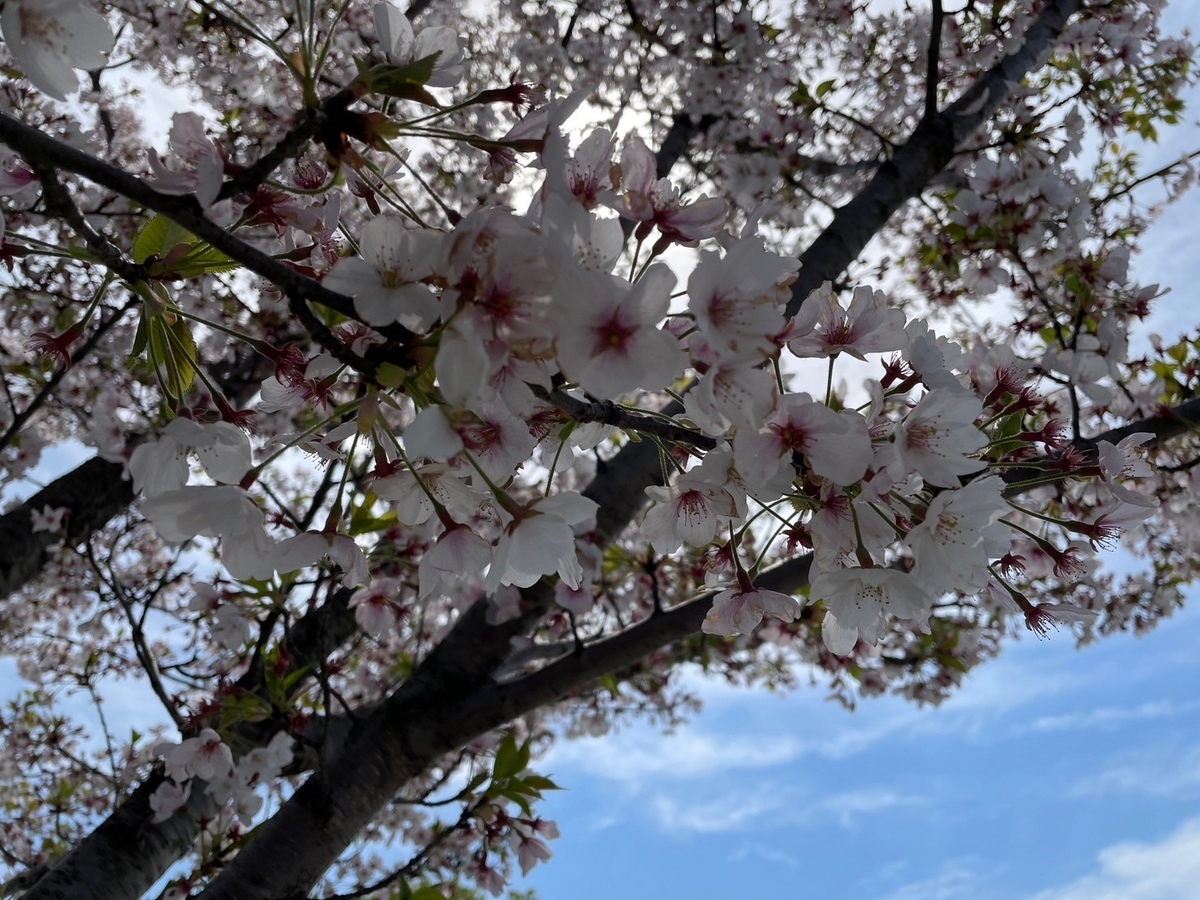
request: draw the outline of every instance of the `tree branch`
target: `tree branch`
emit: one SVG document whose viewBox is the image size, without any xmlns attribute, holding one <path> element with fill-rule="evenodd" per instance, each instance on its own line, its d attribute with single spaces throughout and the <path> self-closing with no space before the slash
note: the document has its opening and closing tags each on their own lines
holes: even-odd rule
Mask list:
<svg viewBox="0 0 1200 900">
<path fill-rule="evenodd" d="M 931 33 L 927 56 L 926 88 L 924 110 L 924 118 L 931 118 L 937 114 L 937 90 L 939 70 L 939 64 L 944 13 L 942 0 L 932 0 L 931 23 Z"/>
<path fill-rule="evenodd" d="M 28 900 L 136 900 L 152 887 L 162 874 L 193 847 L 202 822 L 215 817 L 218 810 L 203 781 L 194 780 L 188 804 L 165 822 L 154 823 L 149 798 L 165 778 L 156 770 L 99 826 L 49 870 L 24 897 Z M 348 602 L 353 591 L 342 589 L 330 596 L 323 605 L 301 617 L 282 642 L 282 654 L 291 659 L 290 672 L 314 668 L 350 638 L 358 628 Z M 281 728 L 277 721 L 268 720 L 260 723 L 242 723 L 231 736 L 239 751 L 266 744 Z M 262 695 L 265 684 L 261 666 L 251 668 L 236 684 L 235 690 Z M 345 740 L 354 723 L 342 717 L 332 724 L 328 741 Z M 299 749 L 300 758 L 313 765 L 314 756 Z M 292 692 L 302 689 L 305 679 L 301 679 Z"/>
<path fill-rule="evenodd" d="M 532 385 L 534 394 L 557 408 L 579 423 L 593 422 L 610 425 L 627 431 L 649 435 L 673 443 L 705 450 L 714 449 L 718 441 L 695 430 L 677 425 L 670 420 L 629 410 L 611 401 L 588 402 L 574 397 L 558 389 L 547 391 L 539 385 Z"/>
<path fill-rule="evenodd" d="M 869 241 L 904 203 L 920 194 L 951 161 L 959 146 L 1004 104 L 1026 75 L 1042 63 L 1071 16 L 1082 7 L 1082 0 L 1051 0 L 1027 30 L 1022 46 L 983 74 L 947 110 L 923 117 L 908 141 L 897 149 L 890 160 L 884 163 L 864 189 L 836 212 L 833 221 L 800 256 L 802 265 L 785 311 L 788 317 L 794 316 L 808 295 L 826 281 L 835 281 L 862 252 Z"/>
</svg>

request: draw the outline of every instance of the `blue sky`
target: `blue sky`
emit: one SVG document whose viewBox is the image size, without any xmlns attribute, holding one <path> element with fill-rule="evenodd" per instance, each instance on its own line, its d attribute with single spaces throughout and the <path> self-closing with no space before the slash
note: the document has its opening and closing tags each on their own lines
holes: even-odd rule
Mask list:
<svg viewBox="0 0 1200 900">
<path fill-rule="evenodd" d="M 1069 633 L 1014 641 L 999 659 L 973 672 L 963 689 L 939 709 L 922 709 L 894 697 L 863 702 L 854 714 L 824 700 L 819 687 L 781 696 L 706 684 L 703 713 L 670 736 L 640 724 L 606 737 L 560 744 L 539 768 L 565 786 L 541 808 L 563 831 L 552 862 L 528 878 L 542 898 L 774 897 L 915 900 L 921 898 L 1147 900 L 1200 897 L 1200 605 L 1193 605 L 1140 640 L 1123 634 L 1078 652 Z"/>
</svg>

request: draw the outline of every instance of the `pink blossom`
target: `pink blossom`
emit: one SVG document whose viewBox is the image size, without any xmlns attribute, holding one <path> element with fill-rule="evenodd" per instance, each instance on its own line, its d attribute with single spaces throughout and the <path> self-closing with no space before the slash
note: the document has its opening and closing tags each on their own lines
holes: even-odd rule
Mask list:
<svg viewBox="0 0 1200 900">
<path fill-rule="evenodd" d="M 1024 611 L 1027 628 L 1042 638 L 1048 637 L 1049 629 L 1056 628 L 1059 623 L 1068 625 L 1081 624 L 1086 628 L 1091 626 L 1099 616 L 1099 611 L 1085 609 L 1069 604 L 1054 604 L 1042 603 L 1031 606 Z"/>
<path fill-rule="evenodd" d="M 206 135 L 203 120 L 197 113 L 174 113 L 169 138 L 170 152 L 168 162 L 164 163 L 153 149 L 148 150 L 148 160 L 152 174 L 151 183 L 159 192 L 176 195 L 194 193 L 201 206 L 208 209 L 215 201 L 224 181 L 224 160 L 216 144 Z"/>
<path fill-rule="evenodd" d="M 570 287 L 558 296 L 561 315 L 557 323 L 557 356 L 560 367 L 566 376 L 597 397 L 611 399 L 636 389 L 658 390 L 666 386 L 683 371 L 686 359 L 675 337 L 655 326 L 666 314 L 675 277 L 665 266 L 653 266 L 632 288 L 614 276 L 598 273 L 578 272 Z"/>
<path fill-rule="evenodd" d="M 416 35 L 405 14 L 390 3 L 379 2 L 374 7 L 375 24 L 381 46 L 389 62 L 401 67 L 436 56 L 432 76 L 424 83 L 431 87 L 451 87 L 458 84 L 465 74 L 464 55 L 465 40 L 459 38 L 453 29 L 443 26 L 426 28 Z"/>
<path fill-rule="evenodd" d="M 678 190 L 667 178 L 656 179 L 656 157 L 639 137 L 630 134 L 624 142 L 621 157 L 621 194 L 609 204 L 624 216 L 642 223 L 646 234 L 652 225 L 657 225 L 665 240 L 688 244 L 720 233 L 728 214 L 728 207 L 724 200 L 703 195 L 692 203 L 682 204 Z"/>
<path fill-rule="evenodd" d="M 406 228 L 397 218 L 381 216 L 370 221 L 362 229 L 359 246 L 361 256 L 340 258 L 323 281 L 325 287 L 354 298 L 355 308 L 363 321 L 372 326 L 382 326 L 397 323 L 417 333 L 425 333 L 439 317 L 438 302 L 431 289 L 421 282 L 432 274 L 441 236 L 429 230 Z"/>
<path fill-rule="evenodd" d="M 465 448 L 493 481 L 502 482 L 511 477 L 516 469 L 531 455 L 537 443 L 525 422 L 511 413 L 501 402 L 493 400 L 480 406 L 478 412 L 465 414 L 456 427 Z"/>
<path fill-rule="evenodd" d="M 801 454 L 814 473 L 841 485 L 849 485 L 861 479 L 872 459 L 873 453 L 865 419 L 859 414 L 849 410 L 838 413 L 814 400 L 807 394 L 791 394 L 780 398 L 775 410 L 766 420 L 766 427 L 757 432 L 739 432 L 734 439 L 734 451 L 738 470 L 750 485 L 761 491 L 777 494 L 792 480 L 791 462 L 793 454 Z"/>
<path fill-rule="evenodd" d="M 1107 441 L 1099 441 L 1097 445 L 1098 458 L 1103 480 L 1105 484 L 1117 499 L 1130 504 L 1157 508 L 1158 503 L 1154 498 L 1132 491 L 1117 482 L 1117 478 L 1144 478 L 1153 475 L 1153 468 L 1143 459 L 1133 455 L 1135 448 L 1152 440 L 1153 435 L 1144 431 L 1127 436 L 1115 445 Z"/>
<path fill-rule="evenodd" d="M 210 728 L 203 728 L 197 736 L 186 739 L 177 745 L 159 744 L 159 750 L 165 750 L 163 756 L 167 775 L 178 783 L 194 777 L 208 781 L 218 774 L 224 774 L 233 769 L 233 758 L 231 750 L 222 740 L 219 734 Z"/>
<path fill-rule="evenodd" d="M 701 625 L 701 630 L 706 633 L 727 636 L 750 633 L 758 626 L 765 613 L 787 622 L 793 622 L 803 609 L 795 598 L 775 591 L 754 588 L 748 584 L 725 590 L 716 595 L 712 607 Z"/>
<path fill-rule="evenodd" d="M 348 606 L 355 610 L 355 619 L 364 632 L 379 640 L 384 640 L 393 633 L 397 625 L 404 617 L 405 613 L 398 601 L 400 586 L 396 579 L 388 578 L 376 578 L 368 586 L 360 588 L 351 595 Z"/>
<path fill-rule="evenodd" d="M 284 540 L 276 547 L 275 564 L 281 575 L 315 565 L 325 559 L 342 572 L 342 583 L 348 587 L 358 586 L 369 579 L 369 566 L 363 551 L 351 537 L 336 533 L 309 531 Z"/>
<path fill-rule="evenodd" d="M 64 519 L 71 510 L 67 507 L 52 507 L 47 504 L 43 506 L 42 511 L 30 510 L 31 528 L 33 532 L 47 532 L 58 533 L 62 528 Z"/>
<path fill-rule="evenodd" d="M 987 437 L 973 424 L 982 412 L 982 403 L 974 395 L 942 389 L 928 392 L 894 429 L 892 440 L 900 462 L 893 476 L 902 479 L 907 473 L 915 470 L 929 483 L 939 487 L 960 487 L 960 476 L 974 473 L 985 467 L 985 461 L 971 457 L 986 445 Z"/>
<path fill-rule="evenodd" d="M 612 158 L 616 143 L 614 136 L 608 129 L 601 128 L 593 131 L 581 143 L 575 153 L 565 164 L 566 186 L 570 193 L 587 209 L 593 208 L 602 194 L 611 188 L 610 172 L 613 164 Z"/>
<path fill-rule="evenodd" d="M 716 355 L 726 362 L 737 360 L 759 360 L 764 356 L 774 356 L 778 350 L 773 337 L 784 330 L 783 306 L 790 295 L 789 287 L 799 270 L 799 262 L 767 251 L 758 238 L 745 237 L 733 245 L 723 257 L 714 251 L 704 251 L 688 280 L 688 307 L 695 317 L 697 327 Z"/>
<path fill-rule="evenodd" d="M 934 595 L 954 588 L 969 594 L 982 589 L 989 579 L 988 564 L 992 549 L 997 557 L 1007 550 L 1006 528 L 992 525 L 1009 507 L 1003 497 L 1004 484 L 1001 478 L 995 475 L 974 480 L 962 489 L 942 491 L 932 500 L 921 523 L 909 530 L 906 541 L 912 549 L 915 562 L 913 577 L 920 585 Z"/>
<path fill-rule="evenodd" d="M 701 465 L 679 477 L 674 484 L 667 487 L 652 486 L 645 489 L 653 504 L 646 513 L 640 530 L 642 535 L 650 540 L 657 553 L 666 554 L 675 552 L 684 543 L 694 547 L 704 547 L 714 540 L 720 527 L 740 515 L 736 497 L 740 495 L 744 504 L 744 493 L 736 489 L 730 490 L 729 475 L 730 454 L 728 450 L 712 451 Z"/>
<path fill-rule="evenodd" d="M 582 581 L 583 571 L 576 554 L 573 526 L 578 526 L 593 519 L 598 507 L 596 502 L 571 491 L 565 491 L 536 502 L 507 528 L 497 544 L 485 585 L 489 592 L 502 584 L 528 588 L 543 576 L 557 572 L 567 585 L 576 589 Z"/>
<path fill-rule="evenodd" d="M 752 364 L 739 363 L 722 356 L 705 370 L 697 385 L 684 396 L 686 414 L 707 434 L 724 435 L 731 425 L 743 430 L 754 430 L 774 408 L 776 397 L 774 379 L 769 370 Z"/>
<path fill-rule="evenodd" d="M 190 798 L 191 788 L 190 782 L 178 784 L 168 779 L 161 782 L 151 795 L 149 799 L 150 808 L 153 813 L 151 823 L 158 824 L 167 821 L 180 809 L 184 807 Z"/>
<path fill-rule="evenodd" d="M 216 607 L 214 616 L 216 623 L 211 630 L 212 639 L 221 647 L 227 650 L 235 652 L 241 649 L 250 638 L 252 634 L 252 625 L 238 610 L 233 604 L 225 603 Z"/>
<path fill-rule="evenodd" d="M 82 0 L 8 0 L 0 13 L 0 27 L 9 51 L 24 75 L 44 93 L 60 101 L 78 90 L 79 84 L 74 69 L 92 70 L 105 66 L 114 42 L 113 35 L 104 16 L 86 6 Z"/>
<path fill-rule="evenodd" d="M 458 526 L 447 530 L 423 555 L 418 567 L 419 587 L 418 598 L 423 599 L 437 592 L 448 590 L 455 581 L 482 574 L 492 559 L 492 546 L 467 526 Z"/>
<path fill-rule="evenodd" d="M 819 573 L 813 577 L 809 593 L 810 602 L 824 602 L 827 612 L 822 624 L 822 638 L 830 652 L 839 656 L 847 656 L 859 640 L 875 645 L 882 636 L 887 624 L 885 614 L 915 621 L 924 627 L 931 610 L 931 600 L 907 573 L 883 567 L 862 568 L 854 567 Z"/>
<path fill-rule="evenodd" d="M 129 461 L 129 467 L 135 491 L 141 491 L 148 497 L 183 487 L 188 482 L 189 470 L 187 458 L 189 452 L 195 452 L 208 475 L 218 482 L 238 483 L 253 464 L 250 441 L 244 431 L 227 422 L 199 423 L 180 416 L 168 424 L 158 439 L 144 441 L 136 447 Z"/>
<path fill-rule="evenodd" d="M 233 577 L 240 579 L 269 578 L 274 574 L 275 545 L 264 530 L 264 514 L 243 489 L 231 486 L 201 486 L 197 485 L 164 492 L 141 501 L 142 512 L 155 526 L 165 541 L 178 543 L 199 535 L 222 538 L 221 549 L 222 562 Z"/>
<path fill-rule="evenodd" d="M 479 508 L 485 496 L 464 483 L 457 470 L 443 464 L 417 465 L 415 472 L 405 468 L 372 480 L 373 489 L 378 496 L 393 503 L 399 522 L 409 526 L 416 526 L 428 520 L 434 509 L 430 495 L 461 521 L 467 521 Z"/>
<path fill-rule="evenodd" d="M 901 310 L 887 306 L 883 293 L 861 286 L 854 290 L 849 307 L 844 309 L 838 302 L 828 281 L 807 297 L 795 319 L 788 347 L 797 357 L 829 357 L 844 352 L 864 360 L 866 354 L 906 349 L 910 341 L 905 331 L 905 315 Z"/>
</svg>

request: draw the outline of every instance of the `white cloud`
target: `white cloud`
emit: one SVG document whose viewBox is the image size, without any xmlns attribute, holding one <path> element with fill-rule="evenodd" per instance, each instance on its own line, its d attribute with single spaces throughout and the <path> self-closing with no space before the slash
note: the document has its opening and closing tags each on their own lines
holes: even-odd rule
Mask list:
<svg viewBox="0 0 1200 900">
<path fill-rule="evenodd" d="M 754 842 L 743 842 L 732 854 L 727 857 L 727 862 L 738 862 L 750 859 L 778 863 L 795 870 L 801 866 L 800 860 L 795 855 Z"/>
<path fill-rule="evenodd" d="M 908 883 L 886 895 L 880 900 L 957 900 L 957 898 L 971 898 L 977 900 L 982 896 L 981 885 L 987 879 L 960 861 L 949 861 L 943 864 L 939 872 L 932 876 Z"/>
<path fill-rule="evenodd" d="M 543 765 L 549 770 L 567 767 L 612 780 L 630 782 L 668 778 L 700 778 L 726 772 L 767 768 L 793 761 L 805 751 L 805 743 L 788 735 L 763 735 L 754 737 L 710 736 L 687 727 L 666 736 L 647 728 L 617 733 L 603 737 L 561 741 L 552 748 Z"/>
<path fill-rule="evenodd" d="M 756 797 L 747 796 L 743 794 L 733 794 L 721 798 L 692 803 L 661 795 L 654 798 L 650 807 L 656 823 L 661 830 L 677 834 L 720 833 L 739 830 L 759 820 L 767 818 L 773 820 L 778 817 L 784 804 L 781 797 L 763 794 Z"/>
<path fill-rule="evenodd" d="M 882 788 L 866 788 L 815 799 L 806 799 L 802 792 L 772 785 L 765 785 L 752 792 L 742 791 L 698 802 L 689 802 L 665 795 L 654 796 L 650 808 L 658 828 L 674 834 L 720 833 L 785 824 L 807 825 L 832 820 L 846 828 L 853 828 L 862 816 L 901 806 L 921 805 L 928 802 L 926 798 Z"/>
<path fill-rule="evenodd" d="M 1160 843 L 1125 842 L 1105 848 L 1097 854 L 1099 870 L 1069 884 L 1039 892 L 1033 900 L 1195 900 L 1200 890 L 1200 817 L 1185 822 L 1172 834 Z"/>
<path fill-rule="evenodd" d="M 1078 797 L 1117 794 L 1131 794 L 1162 797 L 1180 797 L 1193 796 L 1200 792 L 1200 744 L 1185 748 L 1164 746 L 1125 755 L 1115 764 L 1097 774 L 1084 777 L 1073 785 L 1070 795 Z"/>
<path fill-rule="evenodd" d="M 864 789 L 839 794 L 824 798 L 808 807 L 806 811 L 809 819 L 828 814 L 834 816 L 843 827 L 852 828 L 863 814 L 876 812 L 898 806 L 922 805 L 928 802 L 926 798 L 916 795 L 906 795 L 891 790 Z"/>
<path fill-rule="evenodd" d="M 1167 699 L 1149 702 L 1134 707 L 1111 707 L 1097 708 L 1089 711 L 1055 716 L 1043 716 L 1032 721 L 1027 728 L 1037 731 L 1061 731 L 1111 727 L 1128 722 L 1168 718 L 1200 709 L 1200 701 L 1177 703 Z"/>
</svg>

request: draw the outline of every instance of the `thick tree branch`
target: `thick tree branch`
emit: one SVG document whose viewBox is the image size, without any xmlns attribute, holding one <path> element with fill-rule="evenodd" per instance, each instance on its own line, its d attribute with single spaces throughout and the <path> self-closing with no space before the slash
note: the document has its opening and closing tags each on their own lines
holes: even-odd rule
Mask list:
<svg viewBox="0 0 1200 900">
<path fill-rule="evenodd" d="M 465 612 L 459 622 L 413 673 L 412 677 L 370 715 L 338 754 L 329 759 L 258 832 L 233 863 L 220 873 L 201 897 L 246 900 L 305 897 L 312 885 L 400 788 L 440 757 L 462 746 L 464 733 L 481 734 L 493 727 L 487 718 L 463 722 L 459 713 L 509 655 L 511 639 L 531 628 L 549 604 L 551 589 L 544 581 L 522 593 L 528 606 L 519 618 L 497 625 L 488 624 L 489 603 L 477 602 Z"/>
<path fill-rule="evenodd" d="M 786 309 L 786 316 L 794 316 L 808 295 L 826 281 L 834 281 L 857 259 L 873 236 L 903 204 L 919 195 L 949 163 L 961 144 L 997 111 L 1028 73 L 1044 62 L 1069 18 L 1082 7 L 1082 0 L 1052 0 L 1032 23 L 1020 48 L 984 73 L 946 110 L 922 118 L 909 140 L 897 149 L 890 160 L 882 164 L 868 185 L 848 203 L 836 211 L 833 221 L 800 256 L 802 265 Z"/>
<path fill-rule="evenodd" d="M 57 861 L 26 896 L 27 900 L 135 900 L 146 892 L 169 867 L 193 848 L 203 820 L 211 819 L 218 810 L 202 781 L 194 782 L 188 804 L 164 823 L 154 823 L 149 798 L 164 779 L 161 772 L 155 772 L 115 809 L 113 813 L 69 853 Z M 322 606 L 302 616 L 283 638 L 281 656 L 291 660 L 289 671 L 311 670 L 349 640 L 358 628 L 348 602 L 352 592 L 344 589 L 334 592 Z M 264 745 L 281 729 L 278 722 L 269 720 L 259 723 L 242 723 L 228 739 L 241 751 Z M 235 685 L 237 691 L 263 695 L 265 681 L 261 665 L 251 668 Z M 344 741 L 353 726 L 349 720 L 335 717 L 326 741 Z M 301 760 L 312 766 L 320 756 L 301 752 Z M 304 679 L 292 689 L 298 692 L 304 685 Z"/>
<path fill-rule="evenodd" d="M 519 716 L 585 688 L 598 677 L 628 667 L 658 649 L 695 635 L 711 604 L 714 591 L 646 619 L 614 637 L 565 654 L 534 673 L 501 684 L 485 679 L 480 689 L 465 697 L 461 691 L 477 678 L 470 670 L 482 671 L 497 657 L 470 661 L 472 635 L 485 634 L 488 640 L 478 646 L 479 655 L 503 653 L 512 630 L 486 626 L 486 604 L 477 604 L 455 632 L 458 650 L 422 672 L 423 687 L 406 687 L 384 705 L 356 713 L 365 719 L 359 739 L 374 741 L 383 729 L 390 745 L 399 740 L 393 732 L 413 714 L 425 716 L 426 727 L 437 728 L 418 749 L 402 742 L 400 753 L 410 755 L 419 749 L 418 758 L 399 757 L 414 776 L 440 755 Z M 335 649 L 354 628 L 353 617 L 344 604 L 349 592 L 340 592 L 314 616 L 305 616 L 289 636 L 288 650 L 297 659 L 318 659 Z M 149 826 L 130 815 L 131 810 L 142 809 L 149 815 L 142 790 L 122 806 L 122 818 L 103 827 L 119 836 L 105 835 L 103 856 L 106 860 L 126 847 L 144 863 L 147 854 L 157 854 L 168 863 L 178 856 L 180 844 L 170 845 L 158 826 Z M 1164 414 L 1136 421 L 1075 443 L 1074 450 L 1091 452 L 1101 440 L 1115 443 L 1132 433 L 1151 432 L 1158 443 L 1191 431 L 1200 423 L 1200 400 L 1192 400 Z M 308 732 L 321 738 L 321 746 L 302 749 L 294 770 L 305 771 L 336 752 L 364 752 L 345 748 L 355 733 L 355 720 L 337 715 Z M 788 560 L 764 572 L 757 580 L 758 586 L 791 594 L 806 586 L 812 557 L 805 556 Z M 449 672 L 457 672 L 458 683 L 434 700 L 431 684 Z M 195 811 L 190 809 L 164 825 L 171 834 L 177 833 L 180 818 L 195 821 Z M 73 860 L 82 872 L 91 871 L 94 854 Z M 136 836 L 146 829 L 160 842 L 143 842 Z M 134 897 L 134 893 L 95 894 L 99 898 Z M 42 893 L 40 884 L 36 897 L 79 896 L 75 894 Z M 264 744 L 275 731 L 271 727 L 256 738 Z M 391 719 L 391 733 L 382 728 L 379 719 Z M 365 733 L 369 722 L 376 727 L 370 738 Z"/>
<path fill-rule="evenodd" d="M 72 512 L 65 522 L 67 544 L 73 545 L 85 539 L 128 506 L 133 500 L 132 484 L 123 477 L 124 465 L 94 457 L 58 479 L 0 518 L 0 595 L 7 596 L 38 575 L 48 560 L 50 548 L 61 541 L 59 534 L 47 531 L 35 532 L 31 530 L 31 514 L 46 507 L 67 507 Z"/>
<path fill-rule="evenodd" d="M 28 160 L 36 160 L 82 176 L 172 220 L 249 270 L 273 283 L 289 296 L 321 304 L 352 318 L 356 318 L 352 299 L 323 287 L 316 281 L 279 261 L 207 219 L 193 195 L 177 196 L 161 193 L 139 178 L 39 131 L 6 114 L 0 113 L 0 140 Z"/>
<path fill-rule="evenodd" d="M 931 23 L 931 33 L 927 56 L 927 64 L 925 94 L 924 117 L 929 119 L 937 114 L 937 89 L 939 74 L 939 65 L 944 14 L 942 0 L 932 0 Z"/>
</svg>

